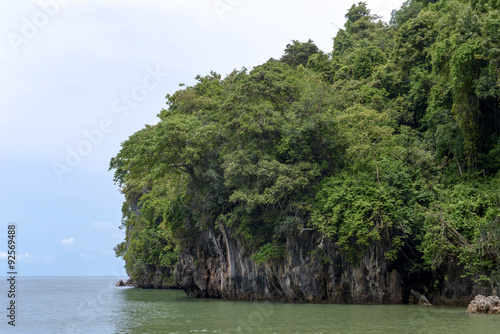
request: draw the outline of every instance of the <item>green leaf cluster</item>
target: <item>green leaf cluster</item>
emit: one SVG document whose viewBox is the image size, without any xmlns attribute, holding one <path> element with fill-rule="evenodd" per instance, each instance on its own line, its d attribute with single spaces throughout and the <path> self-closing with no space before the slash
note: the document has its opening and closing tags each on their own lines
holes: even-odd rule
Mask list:
<svg viewBox="0 0 500 334">
<path fill-rule="evenodd" d="M 286 242 L 311 229 L 318 243 L 316 252 L 324 263 L 331 263 L 321 241 L 328 237 L 353 262 L 374 245 L 385 245 L 386 256 L 408 270 L 429 270 L 437 272 L 450 264 L 463 265 L 467 274 L 478 279 L 497 279 L 500 263 L 499 190 L 500 146 L 500 6 L 498 1 L 443 0 L 439 1 L 408 0 L 393 14 L 389 24 L 380 21 L 363 2 L 353 5 L 346 14 L 347 23 L 335 36 L 331 54 L 320 51 L 311 40 L 287 44 L 283 57 L 248 69 L 235 70 L 224 78 L 215 72 L 196 77 L 197 83 L 167 96 L 167 107 L 158 114 L 160 121 L 133 134 L 110 164 L 116 182 L 125 196 L 123 224 L 127 231 L 126 241 L 116 247 L 117 255 L 126 258 L 128 271 L 142 275 L 151 269 L 175 265 L 175 254 L 180 249 L 196 246 L 196 235 L 207 228 L 230 229 L 254 252 L 253 260 L 260 264 L 284 256 Z"/>
</svg>

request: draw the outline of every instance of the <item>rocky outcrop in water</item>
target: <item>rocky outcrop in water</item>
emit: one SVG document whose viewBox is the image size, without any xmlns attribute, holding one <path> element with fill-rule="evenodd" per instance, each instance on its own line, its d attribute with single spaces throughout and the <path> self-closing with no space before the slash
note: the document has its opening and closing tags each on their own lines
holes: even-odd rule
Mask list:
<svg viewBox="0 0 500 334">
<path fill-rule="evenodd" d="M 410 291 L 412 298 L 413 302 L 412 300 L 413 305 L 415 303 L 421 305 L 432 305 L 426 296 L 415 290 L 411 289 Z"/>
<path fill-rule="evenodd" d="M 193 297 L 212 297 L 237 300 L 275 300 L 297 302 L 357 303 L 380 304 L 402 304 L 402 284 L 401 277 L 397 270 L 391 267 L 391 263 L 387 261 L 384 254 L 388 250 L 382 243 L 374 246 L 362 257 L 357 265 L 348 264 L 334 243 L 324 240 L 322 244 L 323 257 L 313 256 L 312 252 L 320 242 L 312 232 L 302 237 L 289 238 L 286 247 L 287 256 L 283 259 L 275 259 L 263 264 L 258 265 L 250 259 L 251 253 L 239 239 L 233 237 L 230 229 L 222 227 L 218 230 L 210 229 L 201 233 L 196 248 L 185 249 L 180 255 L 176 271 L 176 283 Z M 332 259 L 325 262 L 325 258 Z"/>
<path fill-rule="evenodd" d="M 117 282 L 115 286 L 118 287 L 124 287 L 126 286 L 131 287 L 135 286 L 134 281 L 130 278 L 125 281 L 125 282 L 121 279 Z"/>
<path fill-rule="evenodd" d="M 407 303 L 412 297 L 410 291 L 415 287 L 422 287 L 422 280 L 418 277 L 411 277 L 395 264 L 388 260 L 385 255 L 389 248 L 383 241 L 371 246 L 355 265 L 347 261 L 335 244 L 310 231 L 288 238 L 286 246 L 286 257 L 278 259 L 274 259 L 259 265 L 251 260 L 252 253 L 230 229 L 223 226 L 218 229 L 209 229 L 201 232 L 193 246 L 180 251 L 175 274 L 176 284 L 192 297 L 204 297 L 237 300 L 271 300 L 276 301 L 329 303 L 397 304 Z M 435 291 L 424 289 L 425 297 L 420 293 L 415 303 L 425 304 L 466 306 L 478 291 L 486 291 L 490 294 L 498 294 L 498 288 L 491 284 L 479 285 L 461 277 L 462 271 L 450 267 L 446 273 L 448 278 Z"/>
<path fill-rule="evenodd" d="M 473 301 L 469 305 L 467 309 L 467 313 L 475 313 L 496 314 L 500 314 L 500 299 L 496 296 L 491 296 L 487 297 L 482 295 L 477 295 Z"/>
</svg>

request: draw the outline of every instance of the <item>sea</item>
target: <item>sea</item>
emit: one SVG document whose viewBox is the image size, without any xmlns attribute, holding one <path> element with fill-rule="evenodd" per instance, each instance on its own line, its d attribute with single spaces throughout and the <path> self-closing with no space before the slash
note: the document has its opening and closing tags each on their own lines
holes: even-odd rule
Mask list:
<svg viewBox="0 0 500 334">
<path fill-rule="evenodd" d="M 318 333 L 440 333 L 500 333 L 500 315 L 489 315 L 467 314 L 465 307 L 451 307 L 408 305 L 370 305 L 320 304 L 232 301 L 213 299 L 190 299 L 182 290 L 161 290 L 114 286 L 120 278 L 114 277 L 17 277 L 15 298 L 8 298 L 9 282 L 2 276 L 0 287 L 0 333 L 23 333 L 36 334 L 40 333 L 63 334 L 89 333 L 93 334 L 108 333 Z M 15 299 L 15 327 L 10 324 L 10 302 Z"/>
</svg>

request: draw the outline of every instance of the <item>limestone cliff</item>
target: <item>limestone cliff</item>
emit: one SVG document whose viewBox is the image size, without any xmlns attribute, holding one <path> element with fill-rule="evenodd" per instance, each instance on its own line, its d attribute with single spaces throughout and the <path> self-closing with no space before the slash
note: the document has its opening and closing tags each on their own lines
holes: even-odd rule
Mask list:
<svg viewBox="0 0 500 334">
<path fill-rule="evenodd" d="M 402 284 L 400 275 L 383 256 L 386 250 L 382 245 L 373 246 L 365 255 L 356 266 L 348 264 L 334 244 L 328 241 L 323 241 L 323 250 L 333 261 L 326 263 L 312 256 L 311 252 L 320 242 L 314 233 L 309 232 L 288 240 L 286 247 L 287 255 L 284 259 L 277 259 L 258 265 L 250 259 L 251 253 L 238 238 L 234 237 L 228 228 L 217 230 L 210 229 L 201 233 L 196 248 L 185 249 L 180 255 L 176 270 L 176 283 L 193 297 L 219 297 L 225 299 L 248 300 L 274 300 L 300 302 L 361 303 L 381 304 L 386 303 L 397 304 L 402 302 Z"/>
<path fill-rule="evenodd" d="M 319 236 L 309 231 L 288 239 L 285 258 L 277 259 L 258 265 L 250 259 L 251 252 L 231 230 L 222 226 L 219 230 L 209 229 L 201 233 L 196 241 L 196 247 L 187 248 L 180 252 L 175 275 L 177 285 L 185 290 L 187 294 L 193 297 L 209 297 L 236 300 L 267 300 L 296 302 L 386 304 L 399 304 L 408 302 L 409 291 L 415 287 L 422 288 L 422 283 L 417 278 L 413 278 L 386 259 L 385 254 L 388 249 L 383 242 L 373 246 L 362 256 L 357 264 L 350 264 L 343 256 L 336 245 L 326 239 L 322 241 L 322 248 L 331 261 L 323 261 L 310 254 L 321 242 Z M 425 292 L 434 304 L 453 305 L 467 305 L 476 293 L 498 294 L 498 288 L 492 285 L 484 285 L 480 286 L 460 277 L 460 273 L 449 269 L 450 278 L 437 289 Z M 403 281 L 402 276 L 408 278 L 408 282 Z"/>
</svg>

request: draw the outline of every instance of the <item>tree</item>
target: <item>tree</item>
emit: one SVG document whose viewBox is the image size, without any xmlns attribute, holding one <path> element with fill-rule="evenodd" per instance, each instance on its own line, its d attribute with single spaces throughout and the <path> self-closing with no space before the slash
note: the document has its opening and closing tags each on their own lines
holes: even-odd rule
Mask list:
<svg viewBox="0 0 500 334">
<path fill-rule="evenodd" d="M 125 258 L 128 271 L 138 278 L 169 270 L 175 263 L 175 253 L 181 248 L 196 248 L 196 236 L 200 231 L 225 226 L 254 253 L 252 258 L 258 265 L 283 256 L 285 245 L 307 228 L 336 244 L 352 262 L 374 244 L 392 245 L 385 255 L 412 276 L 415 272 L 443 270 L 450 264 L 461 266 L 474 279 L 495 280 L 498 275 L 499 256 L 500 84 L 499 56 L 500 14 L 497 1 L 467 1 L 463 0 L 431 1 L 409 0 L 393 16 L 391 26 L 379 21 L 363 2 L 353 5 L 346 14 L 347 22 L 334 38 L 334 48 L 332 54 L 319 51 L 311 40 L 305 43 L 293 40 L 279 61 L 272 59 L 249 70 L 236 70 L 224 77 L 214 72 L 196 77 L 197 83 L 167 96 L 167 108 L 160 111 L 158 124 L 146 127 L 131 136 L 110 163 L 116 182 L 124 194 L 123 225 L 126 229 L 126 241 L 116 247 L 117 255 Z"/>
<path fill-rule="evenodd" d="M 279 60 L 287 64 L 294 68 L 300 66 L 298 65 L 306 66 L 310 57 L 311 56 L 319 52 L 318 48 L 310 38 L 307 42 L 303 43 L 293 39 L 292 44 L 287 44 L 284 55 Z"/>
</svg>

